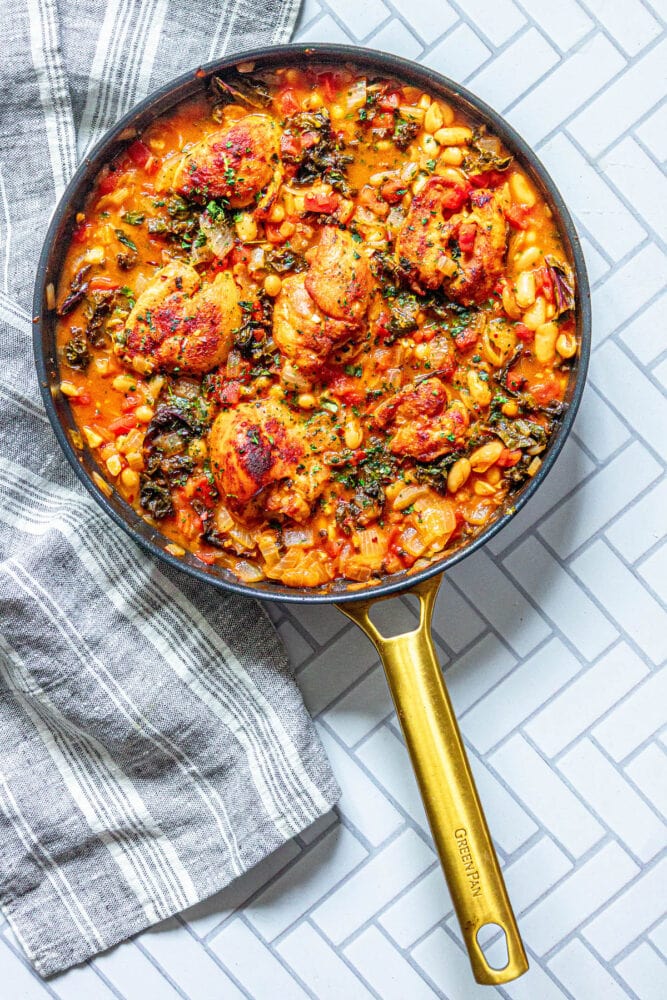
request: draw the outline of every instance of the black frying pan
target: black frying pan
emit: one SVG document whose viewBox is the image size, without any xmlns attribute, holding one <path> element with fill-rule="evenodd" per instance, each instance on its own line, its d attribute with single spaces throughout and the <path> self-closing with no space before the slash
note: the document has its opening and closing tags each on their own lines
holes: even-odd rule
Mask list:
<svg viewBox="0 0 667 1000">
<path fill-rule="evenodd" d="M 208 584 L 255 599 L 314 604 L 334 603 L 366 632 L 380 653 L 467 948 L 477 982 L 500 985 L 524 973 L 528 965 L 430 635 L 430 618 L 442 573 L 486 543 L 522 508 L 545 480 L 570 431 L 583 393 L 590 350 L 590 295 L 583 255 L 574 224 L 559 192 L 534 152 L 498 114 L 467 90 L 434 71 L 394 56 L 348 45 L 277 46 L 240 53 L 206 65 L 174 80 L 141 102 L 107 133 L 75 172 L 51 220 L 37 271 L 34 300 L 34 353 L 44 404 L 60 445 L 79 478 L 110 518 L 149 553 Z M 474 120 L 486 123 L 516 157 L 550 206 L 576 277 L 576 318 L 580 351 L 574 361 L 566 397 L 567 410 L 550 440 L 540 470 L 511 501 L 511 505 L 476 538 L 417 572 L 394 574 L 360 587 L 341 583 L 326 591 L 295 590 L 271 581 L 243 584 L 224 568 L 204 565 L 190 553 L 178 558 L 165 549 L 169 541 L 145 521 L 115 491 L 107 497 L 91 478 L 97 467 L 91 452 L 74 448 L 69 432 L 76 426 L 66 397 L 61 394 L 55 339 L 56 315 L 46 307 L 46 288 L 51 282 L 56 286 L 75 219 L 99 170 L 152 122 L 180 102 L 205 90 L 212 74 L 220 74 L 240 63 L 253 62 L 257 70 L 293 64 L 349 62 L 379 75 L 397 77 L 453 104 Z M 420 624 L 413 632 L 384 638 L 368 617 L 373 602 L 410 591 L 420 599 Z M 476 937 L 481 926 L 497 923 L 505 933 L 509 960 L 502 969 L 491 968 Z"/>
</svg>

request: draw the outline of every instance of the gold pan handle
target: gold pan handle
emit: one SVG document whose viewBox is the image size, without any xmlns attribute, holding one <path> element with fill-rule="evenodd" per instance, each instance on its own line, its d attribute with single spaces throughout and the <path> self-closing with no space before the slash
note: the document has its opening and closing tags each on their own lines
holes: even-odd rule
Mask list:
<svg viewBox="0 0 667 1000">
<path fill-rule="evenodd" d="M 527 971 L 528 963 L 475 785 L 458 726 L 444 682 L 431 636 L 431 617 L 436 596 L 442 577 L 437 576 L 411 589 L 420 600 L 420 621 L 416 630 L 393 637 L 384 637 L 370 620 L 369 612 L 374 599 L 339 605 L 340 610 L 361 627 L 376 647 L 381 657 L 438 852 L 469 955 L 475 980 L 480 984 L 501 985 L 517 978 Z M 477 939 L 478 931 L 487 924 L 498 924 L 506 935 L 508 961 L 504 968 L 496 969 L 489 965 Z"/>
</svg>

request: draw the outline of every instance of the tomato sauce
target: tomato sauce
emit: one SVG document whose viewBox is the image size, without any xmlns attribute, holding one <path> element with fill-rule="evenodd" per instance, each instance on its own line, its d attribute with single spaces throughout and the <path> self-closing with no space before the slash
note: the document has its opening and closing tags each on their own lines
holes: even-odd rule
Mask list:
<svg viewBox="0 0 667 1000">
<path fill-rule="evenodd" d="M 247 583 L 269 578 L 294 587 L 328 587 L 336 580 L 363 581 L 423 565 L 470 539 L 500 513 L 537 470 L 559 416 L 576 352 L 573 275 L 549 207 L 524 170 L 487 130 L 462 116 L 457 108 L 399 80 L 368 77 L 360 67 L 319 67 L 230 74 L 154 123 L 101 171 L 76 221 L 55 298 L 61 390 L 69 399 L 77 426 L 76 445 L 93 450 L 105 490 L 115 489 L 170 540 L 171 552 L 191 551 L 206 564 L 221 564 Z"/>
</svg>

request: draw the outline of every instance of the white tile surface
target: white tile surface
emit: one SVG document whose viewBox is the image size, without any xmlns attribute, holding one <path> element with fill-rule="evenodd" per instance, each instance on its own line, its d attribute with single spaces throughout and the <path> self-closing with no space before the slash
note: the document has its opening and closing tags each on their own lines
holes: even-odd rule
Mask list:
<svg viewBox="0 0 667 1000">
<path fill-rule="evenodd" d="M 626 957 L 618 963 L 618 972 L 636 994 L 644 1000 L 663 1000 L 667 989 L 667 964 L 662 957 L 653 950 L 648 943 L 644 942 Z"/>
<path fill-rule="evenodd" d="M 552 757 L 583 733 L 606 711 L 612 707 L 644 677 L 648 674 L 648 668 L 638 656 L 624 643 L 619 643 L 588 670 L 579 676 L 561 692 L 556 695 L 524 728 L 529 736 L 548 756 Z"/>
<path fill-rule="evenodd" d="M 575 939 L 555 954 L 548 963 L 549 968 L 574 997 L 604 997 L 604 1000 L 623 1000 L 627 996 L 626 992 L 580 940 Z"/>
<path fill-rule="evenodd" d="M 647 867 L 641 876 L 635 879 L 631 886 L 617 896 L 610 906 L 584 928 L 583 935 L 605 959 L 609 960 L 634 940 L 640 933 L 648 928 L 664 914 L 664 906 L 667 895 L 667 857 L 651 867 Z"/>
<path fill-rule="evenodd" d="M 588 802 L 605 824 L 630 850 L 641 861 L 648 862 L 667 845 L 667 829 L 662 821 L 634 790 L 598 748 L 588 739 L 583 739 L 558 761 L 558 768 L 584 800 Z"/>
<path fill-rule="evenodd" d="M 529 945 L 541 955 L 551 950 L 564 935 L 570 927 L 576 926 L 593 913 L 640 871 L 637 865 L 616 843 L 607 844 L 589 860 L 582 864 L 553 890 L 546 899 L 538 903 L 524 918 L 522 926 Z"/>
<path fill-rule="evenodd" d="M 498 109 L 508 108 L 529 86 L 537 81 L 559 61 L 558 53 L 545 37 L 534 27 L 524 32 L 509 45 L 489 64 L 483 68 L 470 79 L 469 86 L 477 94 Z"/>
<path fill-rule="evenodd" d="M 491 51 L 478 35 L 466 24 L 461 24 L 453 30 L 424 57 L 424 62 L 444 75 L 460 81 L 464 80 L 472 74 L 491 55 Z"/>
<path fill-rule="evenodd" d="M 580 152 L 567 136 L 560 132 L 541 147 L 540 153 L 547 167 L 552 173 L 569 205 L 587 231 L 614 260 L 619 260 L 646 238 L 646 228 L 633 215 L 594 166 Z"/>
<path fill-rule="evenodd" d="M 661 663 L 667 654 L 667 612 L 603 541 L 595 542 L 577 557 L 572 564 L 573 571 L 610 614 L 648 655 L 655 664 Z"/>
<path fill-rule="evenodd" d="M 562 504 L 544 521 L 539 530 L 541 536 L 561 558 L 570 555 L 616 515 L 643 489 L 661 474 L 660 465 L 639 442 L 633 441 L 611 461 L 590 478 L 572 497 Z M 633 471 L 632 479 L 623 473 L 630 467 Z"/>
<path fill-rule="evenodd" d="M 667 156 L 667 5 L 664 0 L 336 0 L 306 0 L 296 35 L 299 41 L 367 42 L 418 59 L 467 84 L 508 117 L 539 150 L 575 215 L 594 287 L 594 345 L 589 392 L 567 447 L 536 496 L 485 551 L 454 570 L 436 609 L 436 630 L 453 658 L 446 672 L 456 709 L 469 714 L 475 737 L 471 763 L 530 953 L 531 970 L 501 992 L 474 984 L 452 921 L 451 903 L 427 836 L 404 746 L 396 734 L 376 655 L 366 639 L 333 608 L 275 607 L 309 707 L 326 715 L 325 738 L 343 789 L 340 823 L 328 818 L 209 903 L 45 986 L 22 962 L 7 924 L 0 925 L 0 995 L 3 999 L 120 1000 L 231 1000 L 412 998 L 544 1000 L 664 1000 L 667 986 L 659 951 L 666 948 L 666 864 L 653 855 L 658 830 L 648 816 L 667 811 L 664 750 L 658 735 L 665 722 L 666 674 L 658 672 L 665 634 L 655 601 L 665 556 L 654 546 L 666 529 L 667 406 L 656 381 L 664 372 L 667 261 L 663 164 Z M 559 641 L 569 643 L 562 677 Z M 621 637 L 605 652 L 611 628 Z M 489 752 L 497 735 L 506 742 Z"/>
<path fill-rule="evenodd" d="M 526 718 L 535 711 L 581 669 L 581 664 L 559 639 L 553 638 L 536 652 L 471 709 L 461 717 L 461 726 L 464 734 L 480 752 L 484 753 L 514 730 Z"/>
<path fill-rule="evenodd" d="M 345 954 L 364 978 L 384 1000 L 404 1000 L 407 996 L 413 1000 L 436 1000 L 437 995 L 426 983 L 420 975 L 392 945 L 376 927 L 370 927 L 358 936 L 345 950 Z"/>
<path fill-rule="evenodd" d="M 655 105 L 664 93 L 667 76 L 667 44 L 664 39 L 648 51 L 622 74 L 577 116 L 570 127 L 570 131 L 590 156 L 596 156 L 615 140 L 641 116 Z"/>
<path fill-rule="evenodd" d="M 285 931 L 303 914 L 313 907 L 364 860 L 367 853 L 361 843 L 344 827 L 338 826 L 332 830 L 307 853 L 303 863 L 289 869 L 276 880 L 250 904 L 246 911 L 247 921 L 267 940 L 272 940 Z"/>
<path fill-rule="evenodd" d="M 503 563 L 512 576 L 533 599 L 537 600 L 541 607 L 564 637 L 588 660 L 594 660 L 619 637 L 617 629 L 572 577 L 562 567 L 536 538 L 528 538 Z"/>
<path fill-rule="evenodd" d="M 652 243 L 643 247 L 595 289 L 592 299 L 595 320 L 594 333 L 594 344 L 598 344 L 613 331 L 622 329 L 624 323 L 630 319 L 664 287 L 666 259 L 662 251 Z M 597 353 L 593 358 L 595 368 L 606 365 L 611 352 L 610 347 L 601 357 Z M 594 377 L 593 382 L 604 392 L 604 387 Z M 613 391 L 606 396 L 613 401 L 617 394 Z"/>
<path fill-rule="evenodd" d="M 654 673 L 646 679 L 624 700 L 609 713 L 592 731 L 594 738 L 601 743 L 614 760 L 620 761 L 644 742 L 655 732 L 665 725 L 664 708 L 667 697 L 667 671 L 662 670 Z"/>
<path fill-rule="evenodd" d="M 625 61 L 616 48 L 602 34 L 596 34 L 564 60 L 511 109 L 508 116 L 511 122 L 530 143 L 536 144 L 546 137 L 565 119 L 569 118 L 581 105 L 583 99 L 590 97 L 597 92 L 625 65 Z"/>
<path fill-rule="evenodd" d="M 431 848 L 411 830 L 407 830 L 383 849 L 358 872 L 353 875 L 312 913 L 312 919 L 335 944 L 339 944 L 397 895 L 406 883 L 420 875 L 435 859 Z"/>
<path fill-rule="evenodd" d="M 521 787 L 521 798 L 561 845 L 576 857 L 581 857 L 602 838 L 604 831 L 601 825 L 540 755 L 533 750 L 523 737 L 517 734 L 491 756 L 491 764 L 511 787 Z"/>
<path fill-rule="evenodd" d="M 291 974 L 286 970 L 275 956 L 241 919 L 237 918 L 230 922 L 213 940 L 211 944 L 212 950 L 223 964 L 251 996 L 261 996 L 278 995 L 283 1000 L 306 1000 L 308 995 L 299 985 Z"/>
<path fill-rule="evenodd" d="M 291 933 L 286 936 L 277 947 L 277 951 L 319 1000 L 338 1000 L 342 996 L 353 997 L 357 1000 L 371 1000 L 371 995 L 361 982 L 356 974 L 333 948 L 309 923 L 302 923 Z"/>
</svg>

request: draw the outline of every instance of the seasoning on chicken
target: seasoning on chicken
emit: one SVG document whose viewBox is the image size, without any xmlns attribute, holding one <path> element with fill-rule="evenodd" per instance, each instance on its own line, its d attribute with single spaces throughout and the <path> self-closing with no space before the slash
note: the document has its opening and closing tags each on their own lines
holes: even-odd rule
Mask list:
<svg viewBox="0 0 667 1000">
<path fill-rule="evenodd" d="M 391 432 L 389 448 L 394 454 L 412 457 L 420 461 L 429 461 L 454 450 L 463 444 L 469 421 L 465 408 L 457 401 L 448 406 L 448 394 L 445 385 L 435 376 L 419 383 L 407 386 L 400 390 L 391 398 L 382 403 L 374 412 L 374 422 L 380 428 Z"/>
<path fill-rule="evenodd" d="M 211 467 L 221 493 L 230 506 L 240 512 L 250 501 L 255 500 L 260 509 L 271 515 L 284 515 L 300 522 L 309 517 L 313 504 L 330 472 L 318 456 L 324 449 L 338 446 L 331 440 L 331 434 L 321 422 L 305 419 L 277 401 L 265 399 L 241 404 L 234 409 L 221 412 L 214 422 L 210 436 Z"/>
<path fill-rule="evenodd" d="M 241 323 L 241 313 L 236 286 L 230 272 L 221 272 L 209 283 L 204 283 L 193 266 L 179 262 L 172 262 L 157 273 L 149 286 L 139 297 L 126 322 L 121 341 L 116 343 L 116 352 L 137 369 L 145 373 L 155 370 L 204 374 L 226 360 L 233 341 L 233 332 Z"/>
<path fill-rule="evenodd" d="M 224 198 L 232 208 L 243 208 L 256 202 L 264 189 L 272 182 L 280 165 L 279 154 L 280 130 L 275 121 L 266 115 L 252 114 L 237 121 L 228 127 L 211 134 L 188 150 L 177 165 L 172 180 L 173 188 L 181 195 L 206 201 L 212 198 Z"/>
<path fill-rule="evenodd" d="M 358 335 L 369 304 L 372 288 L 372 277 L 367 260 L 349 233 L 332 227 L 326 227 L 318 244 L 309 255 L 310 265 L 307 273 L 293 276 L 285 280 L 275 304 L 273 334 L 275 343 L 283 355 L 305 373 L 317 374 L 333 350 Z"/>
<path fill-rule="evenodd" d="M 469 121 L 456 99 L 451 106 L 400 79 L 383 80 L 347 63 L 328 68 L 309 59 L 248 74 L 232 71 L 155 120 L 102 170 L 79 212 L 58 285 L 50 291 L 57 318 L 61 392 L 70 402 L 81 443 L 95 454 L 102 478 L 169 539 L 171 551 L 185 551 L 249 584 L 268 579 L 300 589 L 355 584 L 410 570 L 459 545 L 491 523 L 535 474 L 564 405 L 578 349 L 575 282 L 559 228 L 540 190 L 495 136 Z"/>
<path fill-rule="evenodd" d="M 420 193 L 414 197 L 396 241 L 396 257 L 408 272 L 413 286 L 419 292 L 443 287 L 448 297 L 466 306 L 478 304 L 488 299 L 504 269 L 507 240 L 507 225 L 503 211 L 507 204 L 505 188 L 473 190 L 463 177 L 458 181 L 438 175 L 430 178 Z M 467 203 L 470 207 L 464 212 L 460 211 Z"/>
</svg>

